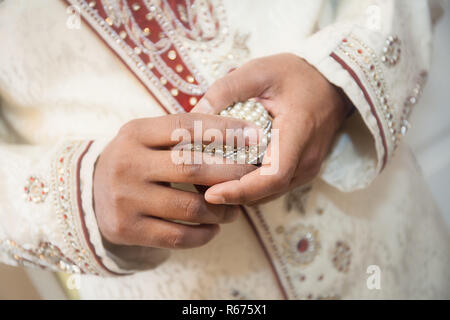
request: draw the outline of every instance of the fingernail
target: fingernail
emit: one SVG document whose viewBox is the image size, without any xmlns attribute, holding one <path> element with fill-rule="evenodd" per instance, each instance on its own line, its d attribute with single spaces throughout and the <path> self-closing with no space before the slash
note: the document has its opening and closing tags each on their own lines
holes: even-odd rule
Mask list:
<svg viewBox="0 0 450 320">
<path fill-rule="evenodd" d="M 206 201 L 213 204 L 225 204 L 225 199 L 224 197 L 219 195 L 211 194 L 206 193 L 205 196 Z"/>
<path fill-rule="evenodd" d="M 202 98 L 197 104 L 190 112 L 193 113 L 214 114 L 214 111 L 211 105 L 207 99 L 206 98 Z"/>
</svg>

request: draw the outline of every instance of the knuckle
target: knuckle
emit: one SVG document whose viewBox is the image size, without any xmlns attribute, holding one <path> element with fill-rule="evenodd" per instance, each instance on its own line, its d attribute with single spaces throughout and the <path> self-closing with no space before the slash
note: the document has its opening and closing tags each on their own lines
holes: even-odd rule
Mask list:
<svg viewBox="0 0 450 320">
<path fill-rule="evenodd" d="M 117 210 L 113 210 L 113 211 L 102 231 L 103 235 L 110 241 L 117 244 L 123 244 L 128 230 L 126 220 L 122 218 L 121 213 Z"/>
<path fill-rule="evenodd" d="M 124 176 L 127 172 L 129 172 L 132 167 L 132 164 L 129 157 L 121 156 L 119 155 L 115 157 L 111 166 L 111 171 L 114 177 L 120 177 Z"/>
<path fill-rule="evenodd" d="M 189 236 L 189 234 L 186 229 L 182 228 L 175 228 L 172 233 L 169 237 L 169 245 L 171 248 L 178 249 L 186 248 L 187 246 L 187 240 Z"/>
<path fill-rule="evenodd" d="M 266 64 L 264 60 L 264 58 L 256 58 L 246 63 L 246 67 L 249 66 L 247 67 L 255 68 L 257 70 L 263 70 L 264 67 L 265 69 Z"/>
<path fill-rule="evenodd" d="M 202 209 L 203 205 L 201 201 L 197 198 L 191 198 L 185 202 L 184 206 L 184 210 L 186 219 L 194 221 L 199 219 L 202 215 Z"/>
<path fill-rule="evenodd" d="M 201 169 L 201 165 L 199 164 L 192 164 L 183 162 L 181 163 L 176 165 L 176 172 L 181 176 L 188 179 L 197 176 L 199 172 Z"/>
<path fill-rule="evenodd" d="M 234 82 L 229 80 L 227 76 L 224 77 L 219 79 L 213 83 L 209 91 L 215 93 L 215 95 L 224 96 L 233 96 L 234 90 Z"/>
<path fill-rule="evenodd" d="M 113 208 L 119 212 L 122 208 L 126 207 L 127 197 L 125 193 L 119 188 L 113 188 L 110 192 L 110 202 Z M 120 217 L 120 214 L 116 214 L 115 216 Z"/>
<path fill-rule="evenodd" d="M 182 129 L 187 130 L 192 133 L 194 128 L 194 123 L 193 125 L 194 119 L 196 117 L 192 117 L 192 115 L 188 115 L 185 114 L 181 115 L 176 115 L 174 116 L 173 125 L 173 131 Z"/>
<path fill-rule="evenodd" d="M 123 125 L 120 129 L 118 135 L 125 138 L 131 138 L 136 137 L 138 129 L 138 124 L 137 126 L 138 120 L 131 120 Z"/>
<path fill-rule="evenodd" d="M 224 197 L 227 198 L 235 199 L 234 203 L 241 204 L 246 204 L 250 203 L 251 199 L 250 200 L 246 189 L 245 188 L 242 188 L 237 192 L 230 193 Z"/>
<path fill-rule="evenodd" d="M 290 179 L 291 179 L 291 175 L 289 171 L 285 170 L 281 170 L 276 174 L 274 175 L 274 179 L 273 183 L 274 189 L 282 189 L 289 185 Z"/>
</svg>

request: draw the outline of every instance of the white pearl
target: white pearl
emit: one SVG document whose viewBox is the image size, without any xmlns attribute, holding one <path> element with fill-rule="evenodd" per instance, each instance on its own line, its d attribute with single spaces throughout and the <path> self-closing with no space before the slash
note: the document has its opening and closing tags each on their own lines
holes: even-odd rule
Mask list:
<svg viewBox="0 0 450 320">
<path fill-rule="evenodd" d="M 246 102 L 245 105 L 246 106 L 253 108 L 255 106 L 255 102 L 251 100 L 250 100 Z"/>
<path fill-rule="evenodd" d="M 237 158 L 238 163 L 245 163 L 246 161 L 246 156 L 245 152 L 239 152 Z"/>
</svg>

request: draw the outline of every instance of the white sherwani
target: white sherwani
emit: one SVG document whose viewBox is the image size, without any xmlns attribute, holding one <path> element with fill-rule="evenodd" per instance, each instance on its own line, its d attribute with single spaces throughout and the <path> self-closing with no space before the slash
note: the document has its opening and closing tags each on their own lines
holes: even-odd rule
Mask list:
<svg viewBox="0 0 450 320">
<path fill-rule="evenodd" d="M 0 140 L 0 261 L 14 265 L 39 266 L 52 270 L 82 274 L 79 292 L 82 298 L 145 298 L 149 299 L 188 298 L 248 299 L 393 298 L 450 298 L 450 237 L 429 193 L 413 157 L 401 139 L 409 127 L 408 116 L 419 98 L 430 62 L 432 28 L 438 7 L 431 1 L 360 0 L 356 1 L 261 0 L 193 1 L 192 7 L 184 1 L 69 0 L 69 4 L 54 0 L 0 0 Z M 124 123 L 134 118 L 151 117 L 190 110 L 213 81 L 249 59 L 281 52 L 296 53 L 318 69 L 331 82 L 343 90 L 358 110 L 345 123 L 319 177 L 310 184 L 266 205 L 250 208 L 233 224 L 225 225 L 217 238 L 202 248 L 176 251 L 131 247 L 105 248 L 96 222 L 92 201 L 92 180 L 95 161 L 107 143 Z"/>
</svg>

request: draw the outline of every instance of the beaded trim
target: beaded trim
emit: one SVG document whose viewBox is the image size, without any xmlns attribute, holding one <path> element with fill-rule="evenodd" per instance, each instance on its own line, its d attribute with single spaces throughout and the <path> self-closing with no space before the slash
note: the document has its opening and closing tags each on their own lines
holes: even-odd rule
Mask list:
<svg viewBox="0 0 450 320">
<path fill-rule="evenodd" d="M 402 110 L 397 114 L 393 113 L 396 108 L 389 98 L 388 89 L 383 70 L 381 67 L 383 63 L 387 67 L 394 67 L 399 62 L 401 53 L 401 42 L 397 36 L 389 36 L 383 48 L 380 59 L 375 51 L 352 33 L 348 37 L 343 39 L 336 51 L 330 55 L 337 60 L 348 58 L 357 66 L 364 76 L 365 80 L 369 83 L 373 97 L 367 97 L 369 104 L 375 103 L 372 112 L 376 118 L 381 132 L 386 154 L 384 164 L 386 163 L 387 159 L 398 146 L 401 139 L 406 133 L 410 126 L 408 120 L 412 106 L 416 104 L 421 94 L 422 88 L 426 78 L 426 72 L 421 73 L 412 91 L 403 104 Z M 383 138 L 387 133 L 392 143 L 391 151 Z M 379 121 L 378 114 L 382 114 L 385 121 Z M 366 90 L 362 87 L 363 91 Z"/>
<path fill-rule="evenodd" d="M 92 142 L 73 141 L 63 146 L 59 154 L 52 163 L 52 175 L 51 185 L 54 207 L 56 211 L 59 224 L 64 238 L 65 246 L 65 250 L 78 266 L 81 273 L 88 273 L 98 275 L 105 272 L 101 269 L 94 252 L 88 249 L 90 245 L 89 241 L 84 234 L 84 217 L 80 217 L 80 210 L 78 200 L 79 184 L 77 180 L 79 168 L 79 162 L 90 146 Z"/>
<path fill-rule="evenodd" d="M 401 43 L 397 36 L 389 36 L 386 40 L 386 44 L 383 48 L 383 54 L 381 57 L 381 61 L 386 65 L 390 67 L 394 66 L 399 62 L 401 54 Z"/>
<path fill-rule="evenodd" d="M 44 202 L 47 197 L 49 190 L 48 186 L 45 184 L 43 180 L 35 176 L 30 176 L 26 181 L 24 188 L 24 199 L 27 201 L 35 203 L 40 203 Z"/>
<path fill-rule="evenodd" d="M 427 73 L 428 72 L 424 71 L 419 74 L 417 81 L 414 86 L 410 93 L 407 97 L 404 102 L 400 120 L 400 127 L 399 131 L 402 136 L 405 136 L 410 127 L 409 117 L 413 108 L 416 104 L 420 98 L 422 94 L 422 90 L 427 78 Z"/>
<path fill-rule="evenodd" d="M 189 111 L 197 102 L 207 89 L 208 84 L 190 59 L 188 51 L 193 43 L 198 43 L 198 46 L 192 46 L 195 51 L 219 45 L 228 33 L 224 19 L 225 15 L 223 5 L 218 0 L 218 5 L 213 6 L 204 1 L 197 0 L 192 4 L 188 1 L 180 1 L 176 6 L 171 2 L 167 1 L 139 0 L 132 1 L 120 0 L 65 0 L 69 3 L 79 8 L 82 15 L 89 24 L 136 75 L 163 107 L 167 108 L 169 112 L 174 113 Z"/>
<path fill-rule="evenodd" d="M 39 267 L 46 270 L 59 271 L 70 273 L 80 273 L 80 268 L 69 258 L 64 255 L 60 249 L 60 248 L 48 242 L 41 242 L 37 248 L 30 245 L 20 245 L 11 240 L 0 240 L 0 247 L 2 252 L 6 252 L 6 254 L 20 266 L 29 267 Z"/>
<path fill-rule="evenodd" d="M 388 88 L 380 61 L 374 50 L 367 45 L 361 40 L 351 33 L 348 38 L 343 39 L 337 50 L 338 52 L 343 54 L 359 67 L 371 89 L 371 93 L 375 95 L 374 99 L 371 100 L 375 102 L 375 106 L 378 114 L 382 114 L 384 118 L 384 123 L 388 126 L 383 131 L 388 133 L 392 142 L 396 145 L 397 141 L 396 130 L 397 123 L 395 123 L 392 103 L 389 99 Z"/>
<path fill-rule="evenodd" d="M 270 228 L 259 207 L 255 206 L 251 207 L 245 207 L 250 209 L 249 211 L 245 210 L 244 211 L 249 222 L 261 242 L 261 245 L 268 257 L 278 281 L 283 294 L 285 298 L 300 299 L 296 291 L 294 283 L 289 271 L 289 267 L 285 260 L 281 250 L 278 245 L 278 237 L 280 236 L 280 232 L 273 233 Z M 281 233 L 285 231 L 282 228 Z M 286 296 L 288 292 L 290 296 Z M 288 291 L 284 290 L 288 289 Z"/>
</svg>

